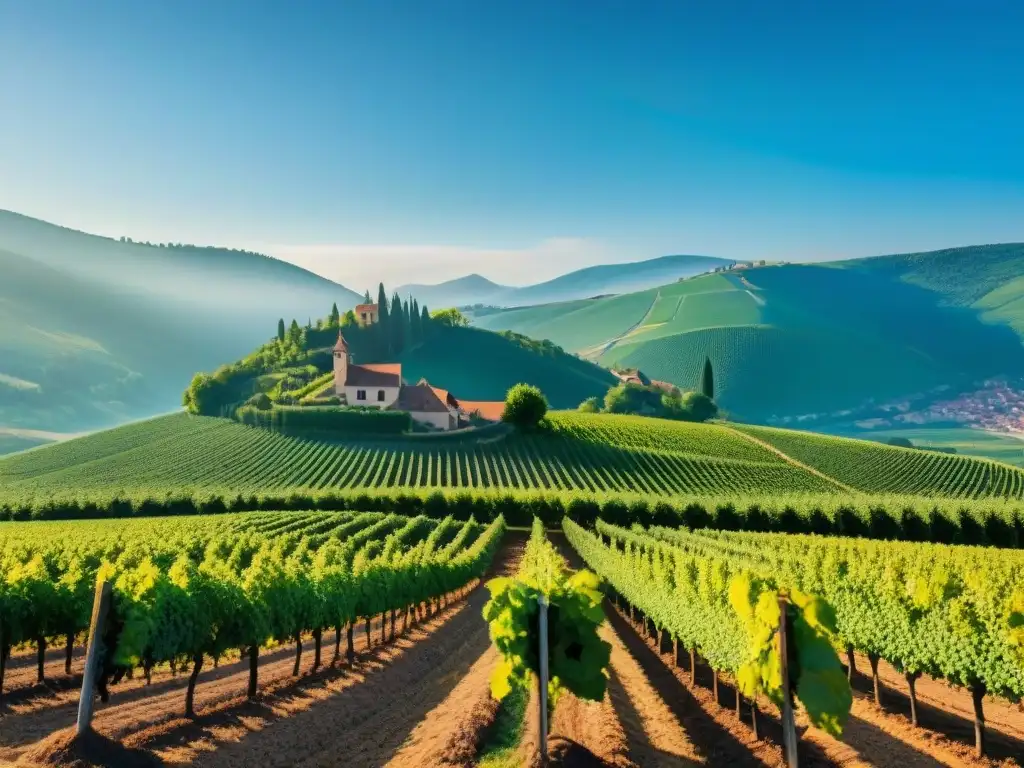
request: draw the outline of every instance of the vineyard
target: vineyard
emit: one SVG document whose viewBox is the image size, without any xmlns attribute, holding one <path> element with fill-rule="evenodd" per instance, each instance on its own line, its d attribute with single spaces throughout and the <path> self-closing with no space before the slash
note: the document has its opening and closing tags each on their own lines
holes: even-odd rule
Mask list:
<svg viewBox="0 0 1024 768">
<path fill-rule="evenodd" d="M 988 757 L 973 757 L 929 691 L 942 680 L 968 687 L 997 721 L 983 730 L 989 754 L 1004 761 L 1024 740 L 1024 731 L 1007 730 L 1008 707 L 1024 690 L 1021 552 L 782 534 L 626 528 L 599 520 L 591 530 L 565 519 L 565 538 L 535 523 L 528 541 L 498 520 L 490 524 L 375 512 L 289 511 L 139 519 L 0 523 L 0 639 L 5 677 L 0 715 L 0 759 L 50 765 L 64 750 L 78 695 L 94 580 L 104 578 L 114 586 L 95 726 L 115 765 L 150 754 L 167 763 L 287 765 L 303 754 L 314 764 L 383 765 L 532 766 L 539 743 L 536 670 L 534 605 L 542 593 L 550 603 L 550 749 L 554 761 L 586 749 L 610 766 L 658 765 L 663 760 L 738 765 L 784 765 L 782 699 L 773 629 L 779 623 L 779 595 L 787 597 L 797 672 L 790 672 L 801 754 L 812 765 L 842 765 L 851 747 L 874 765 L 889 765 L 905 740 L 937 759 L 989 766 Z M 914 713 L 923 730 L 902 734 L 894 704 L 904 679 L 924 691 Z M 872 672 L 881 703 L 857 689 L 857 659 Z M 866 741 L 853 723 L 866 720 L 894 736 Z M 500 579 L 473 590 L 491 563 Z M 253 728 L 224 728 L 238 717 L 255 718 Z"/>
<path fill-rule="evenodd" d="M 886 446 L 879 443 L 764 427 L 737 425 L 737 429 L 766 442 L 788 455 L 846 484 L 870 493 L 898 493 L 968 499 L 998 496 L 1020 499 L 1024 491 L 1024 474 L 1017 468 L 987 460 L 920 450 Z"/>
<path fill-rule="evenodd" d="M 718 427 L 683 423 L 659 425 L 634 417 L 600 417 L 557 413 L 552 433 L 470 444 L 407 440 L 394 442 L 334 444 L 289 437 L 211 417 L 168 416 L 106 432 L 0 461 L 0 493 L 3 497 L 56 495 L 72 486 L 78 494 L 144 491 L 156 495 L 186 491 L 267 492 L 283 489 L 301 490 L 418 488 L 497 489 L 645 493 L 654 496 L 751 492 L 774 489 L 781 492 L 821 492 L 834 489 L 830 484 L 791 465 L 770 452 Z"/>
<path fill-rule="evenodd" d="M 180 494 L 264 495 L 287 492 L 464 490 L 479 493 L 492 491 L 637 495 L 651 499 L 711 496 L 836 494 L 848 487 L 864 493 L 972 500 L 1020 500 L 1024 494 L 1024 471 L 991 461 L 896 448 L 841 438 L 830 438 L 783 430 L 683 423 L 633 417 L 558 412 L 551 415 L 551 430 L 533 435 L 512 434 L 499 439 L 452 442 L 412 439 L 338 443 L 290 437 L 216 418 L 173 415 L 133 424 L 0 460 L 0 505 L 37 504 L 53 498 L 95 499 L 160 497 Z"/>
</svg>

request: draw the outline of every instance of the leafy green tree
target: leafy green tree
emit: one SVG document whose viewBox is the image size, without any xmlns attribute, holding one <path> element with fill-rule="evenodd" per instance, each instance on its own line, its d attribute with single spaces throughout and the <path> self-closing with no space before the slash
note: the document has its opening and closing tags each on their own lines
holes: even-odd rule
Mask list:
<svg viewBox="0 0 1024 768">
<path fill-rule="evenodd" d="M 681 399 L 682 407 L 687 416 L 686 420 L 699 422 L 703 422 L 715 417 L 718 412 L 718 406 L 709 398 L 705 394 L 697 392 L 688 392 L 683 394 Z"/>
<path fill-rule="evenodd" d="M 456 308 L 448 308 L 433 312 L 430 316 L 432 320 L 440 326 L 453 327 L 467 327 L 469 323 L 468 319 Z"/>
<path fill-rule="evenodd" d="M 338 307 L 336 302 L 332 304 L 332 308 L 331 312 L 329 316 L 329 327 L 334 328 L 338 327 L 340 324 L 340 315 Z"/>
<path fill-rule="evenodd" d="M 280 342 L 284 342 L 286 337 L 285 323 L 282 317 L 278 322 L 278 326 L 277 337 Z"/>
<path fill-rule="evenodd" d="M 357 319 L 354 310 L 349 309 L 342 317 L 341 322 L 341 327 L 349 327 L 357 325 Z"/>
<path fill-rule="evenodd" d="M 298 324 L 296 319 L 293 319 L 289 328 L 288 339 L 290 343 L 297 345 L 301 345 L 302 329 Z"/>
<path fill-rule="evenodd" d="M 714 401 L 714 380 L 712 367 L 709 358 L 706 358 L 702 374 L 701 389 L 701 393 L 710 400 Z"/>
<path fill-rule="evenodd" d="M 601 409 L 601 404 L 599 398 L 595 397 L 591 397 L 584 400 L 578 407 L 578 411 L 586 413 L 599 413 Z"/>
<path fill-rule="evenodd" d="M 540 389 L 535 386 L 523 383 L 519 383 L 512 387 L 507 394 L 502 420 L 524 430 L 535 429 L 542 421 L 548 411 L 548 403 Z"/>
</svg>

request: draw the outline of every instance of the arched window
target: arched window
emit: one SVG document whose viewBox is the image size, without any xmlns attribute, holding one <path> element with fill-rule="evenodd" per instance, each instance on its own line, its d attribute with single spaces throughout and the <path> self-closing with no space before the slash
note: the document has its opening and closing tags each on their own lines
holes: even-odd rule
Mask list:
<svg viewBox="0 0 1024 768">
<path fill-rule="evenodd" d="M 377 396 L 377 400 L 382 403 L 385 399 L 385 391 L 382 389 L 378 391 Z"/>
</svg>

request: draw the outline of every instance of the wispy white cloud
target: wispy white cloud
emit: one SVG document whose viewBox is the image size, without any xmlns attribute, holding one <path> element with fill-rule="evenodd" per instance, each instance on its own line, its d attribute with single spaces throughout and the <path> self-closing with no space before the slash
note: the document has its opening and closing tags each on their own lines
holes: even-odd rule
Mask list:
<svg viewBox="0 0 1024 768">
<path fill-rule="evenodd" d="M 359 291 L 365 288 L 374 288 L 380 280 L 390 287 L 411 283 L 436 283 L 476 272 L 496 282 L 513 285 L 533 284 L 582 267 L 603 262 L 614 257 L 602 241 L 584 238 L 563 237 L 546 239 L 533 245 L 517 248 L 472 247 L 437 244 L 265 244 L 251 247 L 298 265 Z"/>
</svg>

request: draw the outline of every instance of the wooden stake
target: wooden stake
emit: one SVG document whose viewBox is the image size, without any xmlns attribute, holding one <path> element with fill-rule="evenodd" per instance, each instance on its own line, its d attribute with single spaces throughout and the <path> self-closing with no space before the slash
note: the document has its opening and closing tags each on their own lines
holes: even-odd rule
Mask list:
<svg viewBox="0 0 1024 768">
<path fill-rule="evenodd" d="M 538 598 L 539 608 L 539 689 L 540 711 L 540 764 L 542 768 L 548 766 L 548 678 L 549 674 L 548 665 L 548 600 L 543 594 Z"/>
<path fill-rule="evenodd" d="M 80 693 L 78 716 L 76 730 L 77 736 L 81 737 L 90 730 L 94 706 L 94 690 L 102 661 L 103 645 L 102 637 L 111 601 L 111 584 L 107 581 L 97 581 L 93 609 L 91 618 L 82 687 Z"/>
<path fill-rule="evenodd" d="M 787 623 L 788 615 L 788 601 L 784 595 L 779 595 L 780 616 L 779 635 L 779 647 L 783 695 L 782 719 L 785 757 L 789 768 L 797 768 L 798 764 L 797 741 L 794 712 L 789 680 Z"/>
</svg>

